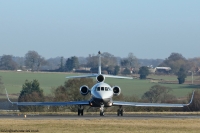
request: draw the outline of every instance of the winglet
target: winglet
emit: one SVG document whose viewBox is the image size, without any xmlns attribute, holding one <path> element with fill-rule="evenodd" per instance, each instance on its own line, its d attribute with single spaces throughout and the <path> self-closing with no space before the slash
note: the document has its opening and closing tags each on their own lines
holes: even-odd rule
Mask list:
<svg viewBox="0 0 200 133">
<path fill-rule="evenodd" d="M 195 89 L 192 94 L 192 96 L 190 102 L 186 105 L 189 105 L 193 102 L 194 96 Z"/>
<path fill-rule="evenodd" d="M 8 94 L 6 88 L 5 89 L 6 95 L 9 102 L 13 104 L 12 100 L 11 102 L 8 96 Z"/>
</svg>

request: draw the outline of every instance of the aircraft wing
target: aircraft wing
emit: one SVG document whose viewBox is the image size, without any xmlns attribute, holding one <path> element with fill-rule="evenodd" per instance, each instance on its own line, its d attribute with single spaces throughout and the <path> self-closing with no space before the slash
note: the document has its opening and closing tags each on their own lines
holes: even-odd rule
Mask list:
<svg viewBox="0 0 200 133">
<path fill-rule="evenodd" d="M 143 107 L 182 107 L 190 105 L 192 103 L 194 95 L 194 90 L 190 101 L 188 104 L 175 104 L 161 103 L 145 103 L 131 102 L 116 101 L 113 101 L 113 106 L 128 106 Z"/>
<path fill-rule="evenodd" d="M 9 101 L 13 104 L 23 106 L 33 106 L 31 105 L 38 106 L 59 106 L 74 105 L 89 105 L 89 101 L 77 101 L 63 102 L 13 102 Z"/>
<path fill-rule="evenodd" d="M 8 97 L 8 101 L 12 104 L 24 106 L 33 106 L 31 105 L 38 106 L 59 106 L 74 105 L 89 105 L 89 101 L 76 101 L 62 102 L 13 102 L 9 99 L 8 94 L 6 89 L 5 88 L 7 99 Z"/>
<path fill-rule="evenodd" d="M 156 103 L 144 103 L 130 102 L 115 101 L 113 101 L 113 106 L 119 106 L 120 105 L 125 106 L 129 106 L 144 107 L 181 107 L 188 106 L 188 104 L 170 104 Z"/>
</svg>

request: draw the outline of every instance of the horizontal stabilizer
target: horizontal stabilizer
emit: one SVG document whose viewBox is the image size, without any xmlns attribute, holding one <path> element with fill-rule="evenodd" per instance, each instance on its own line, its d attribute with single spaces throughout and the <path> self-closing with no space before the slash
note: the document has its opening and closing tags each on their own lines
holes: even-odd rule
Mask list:
<svg viewBox="0 0 200 133">
<path fill-rule="evenodd" d="M 101 74 L 102 75 L 105 77 L 111 78 L 122 79 L 134 79 L 131 77 L 127 77 L 121 76 L 111 75 Z M 96 77 L 100 74 L 91 74 L 92 75 L 87 75 L 73 76 L 69 76 L 65 78 L 81 78 L 92 77 Z"/>
<path fill-rule="evenodd" d="M 89 75 L 85 75 L 75 76 L 68 76 L 65 78 L 80 78 L 93 77 L 97 77 L 99 75 L 97 74 L 93 74 Z"/>
<path fill-rule="evenodd" d="M 107 75 L 103 74 L 103 76 L 111 78 L 124 79 L 134 79 L 131 77 L 127 77 L 121 76 L 111 75 Z"/>
</svg>

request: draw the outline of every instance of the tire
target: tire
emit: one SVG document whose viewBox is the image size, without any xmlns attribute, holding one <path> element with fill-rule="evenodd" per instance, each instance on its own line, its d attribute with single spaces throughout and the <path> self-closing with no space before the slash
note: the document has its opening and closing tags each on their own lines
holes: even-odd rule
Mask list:
<svg viewBox="0 0 200 133">
<path fill-rule="evenodd" d="M 120 110 L 118 108 L 117 112 L 117 116 L 121 115 L 120 114 Z"/>
<path fill-rule="evenodd" d="M 121 116 L 123 116 L 123 110 L 121 110 Z"/>
<path fill-rule="evenodd" d="M 100 116 L 104 116 L 104 112 L 101 112 L 100 110 Z"/>
</svg>

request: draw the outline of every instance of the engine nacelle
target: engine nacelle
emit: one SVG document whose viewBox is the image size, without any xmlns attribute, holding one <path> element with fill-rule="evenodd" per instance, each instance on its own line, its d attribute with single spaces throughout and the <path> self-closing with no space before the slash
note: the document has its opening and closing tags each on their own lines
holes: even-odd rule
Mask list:
<svg viewBox="0 0 200 133">
<path fill-rule="evenodd" d="M 80 87 L 80 93 L 83 95 L 87 95 L 90 91 L 89 87 L 85 85 L 84 85 Z"/>
<path fill-rule="evenodd" d="M 98 82 L 102 82 L 106 79 L 105 78 L 104 76 L 100 74 L 100 75 L 97 76 L 96 79 Z"/>
<path fill-rule="evenodd" d="M 120 95 L 121 91 L 120 87 L 116 86 L 114 86 L 113 88 L 112 86 L 114 96 L 116 96 Z"/>
</svg>

